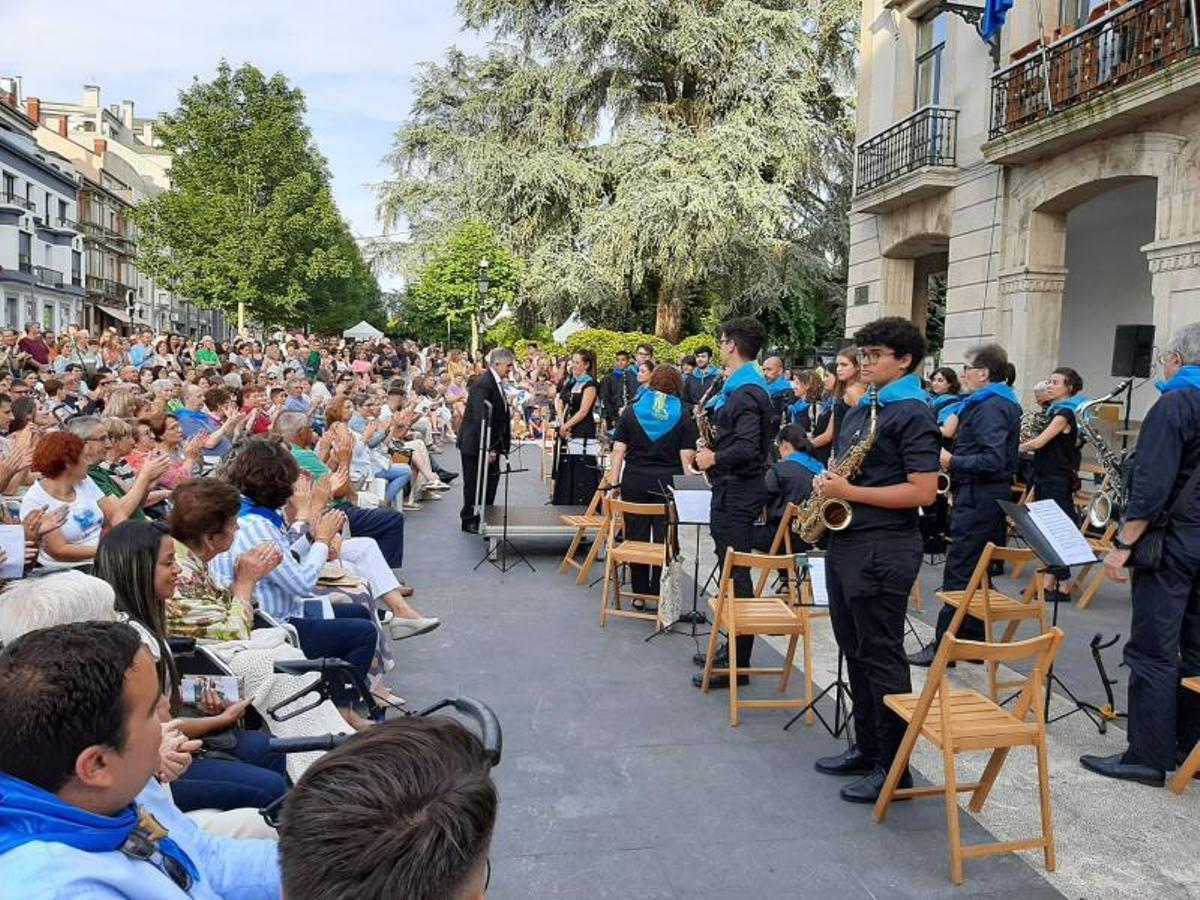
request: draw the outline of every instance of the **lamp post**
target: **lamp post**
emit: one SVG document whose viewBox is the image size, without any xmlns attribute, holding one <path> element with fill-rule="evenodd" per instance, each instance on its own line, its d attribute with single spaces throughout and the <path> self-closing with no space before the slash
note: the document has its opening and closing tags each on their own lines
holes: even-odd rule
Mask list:
<svg viewBox="0 0 1200 900">
<path fill-rule="evenodd" d="M 488 274 L 489 261 L 485 258 L 481 258 L 478 264 L 477 287 L 477 302 L 471 318 L 471 352 L 473 360 L 479 348 L 480 336 L 480 324 L 483 314 L 484 305 L 490 285 Z"/>
</svg>

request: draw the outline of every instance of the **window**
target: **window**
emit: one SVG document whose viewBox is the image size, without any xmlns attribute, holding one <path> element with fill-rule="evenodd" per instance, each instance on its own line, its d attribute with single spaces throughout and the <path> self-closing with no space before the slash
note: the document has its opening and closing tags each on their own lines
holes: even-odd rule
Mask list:
<svg viewBox="0 0 1200 900">
<path fill-rule="evenodd" d="M 7 327 L 16 328 L 21 328 L 19 313 L 19 302 L 17 297 L 12 295 L 7 295 L 5 301 L 5 307 L 6 323 Z"/>
<path fill-rule="evenodd" d="M 61 224 L 68 219 L 68 202 L 60 199 L 58 202 L 58 212 L 59 224 Z"/>
<path fill-rule="evenodd" d="M 45 220 L 47 225 L 53 224 L 51 221 L 52 195 L 48 192 L 44 192 L 44 202 Z"/>
<path fill-rule="evenodd" d="M 51 333 L 55 332 L 55 308 L 53 304 L 47 303 L 43 305 L 42 316 L 42 327 L 44 331 Z"/>
<path fill-rule="evenodd" d="M 75 286 L 82 286 L 82 276 L 81 272 L 82 266 L 82 259 L 80 251 L 72 250 L 71 273 L 71 283 Z"/>
<path fill-rule="evenodd" d="M 1107 0 L 1060 0 L 1059 9 L 1059 23 L 1062 28 L 1069 31 L 1080 27 L 1087 22 L 1092 12 L 1099 7 L 1106 5 Z"/>
<path fill-rule="evenodd" d="M 946 12 L 937 12 L 919 21 L 917 27 L 916 88 L 915 107 L 919 109 L 926 106 L 939 105 L 941 101 L 942 60 L 945 46 L 948 20 Z"/>
<path fill-rule="evenodd" d="M 9 199 L 16 196 L 16 180 L 14 175 L 7 173 L 3 173 L 3 183 L 4 199 Z"/>
<path fill-rule="evenodd" d="M 19 270 L 28 273 L 32 271 L 32 264 L 31 235 L 25 232 L 19 232 Z"/>
</svg>

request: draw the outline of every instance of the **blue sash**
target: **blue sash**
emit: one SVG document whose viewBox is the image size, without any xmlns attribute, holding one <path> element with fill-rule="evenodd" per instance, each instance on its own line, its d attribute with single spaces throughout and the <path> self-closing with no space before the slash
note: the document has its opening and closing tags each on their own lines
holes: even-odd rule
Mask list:
<svg viewBox="0 0 1200 900">
<path fill-rule="evenodd" d="M 680 421 L 682 414 L 682 403 L 678 397 L 653 390 L 646 390 L 633 406 L 634 414 L 646 435 L 652 443 L 657 441 L 672 430 Z"/>
</svg>

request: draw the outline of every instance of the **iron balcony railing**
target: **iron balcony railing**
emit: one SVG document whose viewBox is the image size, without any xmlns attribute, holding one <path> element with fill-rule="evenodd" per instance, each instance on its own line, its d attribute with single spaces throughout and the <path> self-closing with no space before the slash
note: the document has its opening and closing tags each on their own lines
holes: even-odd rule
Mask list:
<svg viewBox="0 0 1200 900">
<path fill-rule="evenodd" d="M 956 139 L 957 109 L 929 106 L 918 110 L 909 116 L 859 144 L 856 155 L 856 194 L 864 193 L 920 168 L 931 166 L 954 166 L 956 162 Z"/>
<path fill-rule="evenodd" d="M 992 104 L 989 136 L 996 138 L 1083 103 L 1186 58 L 1200 55 L 1200 34 L 1197 29 L 1196 0 L 1135 0 L 992 75 Z"/>
<path fill-rule="evenodd" d="M 40 266 L 34 267 L 34 273 L 37 283 L 58 288 L 63 288 L 63 272 L 51 268 Z"/>
<path fill-rule="evenodd" d="M 91 275 L 86 275 L 86 289 L 88 293 L 106 297 L 110 297 L 115 299 L 121 297 L 120 287 L 116 281 Z"/>
<path fill-rule="evenodd" d="M 68 218 L 62 217 L 57 217 L 56 222 L 58 227 L 75 231 L 79 231 L 79 226 L 77 222 Z"/>
<path fill-rule="evenodd" d="M 16 206 L 31 211 L 36 210 L 36 204 L 12 191 L 0 192 L 0 205 Z"/>
</svg>

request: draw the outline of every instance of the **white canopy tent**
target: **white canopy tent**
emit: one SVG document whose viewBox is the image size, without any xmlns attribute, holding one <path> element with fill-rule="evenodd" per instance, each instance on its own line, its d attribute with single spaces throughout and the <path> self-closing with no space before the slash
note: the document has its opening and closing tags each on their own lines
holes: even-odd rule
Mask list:
<svg viewBox="0 0 1200 900">
<path fill-rule="evenodd" d="M 384 336 L 384 334 L 366 321 L 360 321 L 359 323 L 343 332 L 343 337 L 358 340 L 372 340 L 380 338 Z"/>
<path fill-rule="evenodd" d="M 572 335 L 588 327 L 580 317 L 577 309 L 553 332 L 553 337 L 556 343 L 564 343 Z"/>
</svg>

